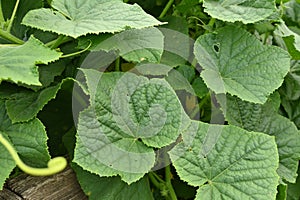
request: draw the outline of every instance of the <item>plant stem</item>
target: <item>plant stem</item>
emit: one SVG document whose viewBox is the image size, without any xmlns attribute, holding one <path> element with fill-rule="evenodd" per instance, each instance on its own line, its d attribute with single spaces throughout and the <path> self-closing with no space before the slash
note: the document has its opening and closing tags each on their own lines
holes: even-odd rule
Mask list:
<svg viewBox="0 0 300 200">
<path fill-rule="evenodd" d="M 148 172 L 148 176 L 150 180 L 156 188 L 161 189 L 161 183 L 159 183 L 153 174 L 156 174 L 154 172 L 150 172 L 149 174 Z"/>
<path fill-rule="evenodd" d="M 58 36 L 58 38 L 45 44 L 45 46 L 50 47 L 52 48 L 59 38 Z M 64 37 L 60 42 L 58 46 L 60 46 L 60 45 L 70 41 L 72 40 L 72 38 L 66 37 Z"/>
<path fill-rule="evenodd" d="M 172 177 L 171 170 L 171 164 L 169 164 L 169 165 L 165 167 L 165 171 L 166 185 L 168 189 L 171 200 L 177 200 L 177 197 L 172 185 L 171 180 L 171 175 Z"/>
<path fill-rule="evenodd" d="M 213 28 L 214 24 L 215 24 L 216 20 L 215 18 L 211 18 L 208 24 L 207 23 L 208 27 L 209 27 Z M 211 32 L 210 31 L 210 30 L 206 30 L 205 33 Z"/>
<path fill-rule="evenodd" d="M 4 15 L 3 17 L 2 5 L 2 1 L 0 0 L 0 24 L 5 22 Z M 1 26 L 0 28 L 2 28 Z"/>
<path fill-rule="evenodd" d="M 89 46 L 84 49 L 80 51 L 68 54 L 64 55 L 63 55 L 59 58 L 65 58 L 75 56 L 80 54 L 86 51 L 91 47 L 92 43 L 90 43 Z"/>
<path fill-rule="evenodd" d="M 0 30 L 0 37 L 1 37 L 17 44 L 23 44 L 26 43 L 22 40 L 14 36 L 8 32 L 1 29 Z"/>
<path fill-rule="evenodd" d="M 190 116 L 191 119 L 193 119 L 202 108 L 204 104 L 208 101 L 210 97 L 210 93 L 208 92 L 204 98 L 202 98 L 198 105 L 189 116 Z"/>
<path fill-rule="evenodd" d="M 119 72 L 120 70 L 120 57 L 118 57 L 115 62 L 115 71 Z"/>
<path fill-rule="evenodd" d="M 174 0 L 169 0 L 169 2 L 167 4 L 158 18 L 160 19 L 164 17 L 174 2 Z"/>
<path fill-rule="evenodd" d="M 9 23 L 6 31 L 10 33 L 13 23 L 15 17 L 18 7 L 20 0 L 17 0 L 14 8 L 13 12 L 9 21 Z"/>
<path fill-rule="evenodd" d="M 61 45 L 63 40 L 65 37 L 64 35 L 60 35 L 55 41 L 54 39 L 54 43 L 51 45 L 51 49 L 54 49 Z"/>
<path fill-rule="evenodd" d="M 67 163 L 66 159 L 63 157 L 57 157 L 53 159 L 51 159 L 48 163 L 48 167 L 46 168 L 34 168 L 27 165 L 21 160 L 13 146 L 9 143 L 7 139 L 6 140 L 0 132 L 0 141 L 10 154 L 18 167 L 23 171 L 31 175 L 38 176 L 43 176 L 52 175 L 57 173 L 61 171 L 66 167 Z"/>
</svg>

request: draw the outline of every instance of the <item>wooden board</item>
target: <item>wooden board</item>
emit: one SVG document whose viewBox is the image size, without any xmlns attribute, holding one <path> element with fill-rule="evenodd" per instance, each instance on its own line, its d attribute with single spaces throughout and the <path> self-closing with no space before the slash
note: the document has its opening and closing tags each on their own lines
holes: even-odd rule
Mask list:
<svg viewBox="0 0 300 200">
<path fill-rule="evenodd" d="M 7 181 L 4 188 L 0 193 L 0 200 L 86 200 L 88 199 L 83 192 L 76 178 L 75 174 L 72 169 L 69 167 L 62 172 L 52 176 L 42 177 L 35 177 L 24 174 L 22 174 L 14 178 Z"/>
</svg>

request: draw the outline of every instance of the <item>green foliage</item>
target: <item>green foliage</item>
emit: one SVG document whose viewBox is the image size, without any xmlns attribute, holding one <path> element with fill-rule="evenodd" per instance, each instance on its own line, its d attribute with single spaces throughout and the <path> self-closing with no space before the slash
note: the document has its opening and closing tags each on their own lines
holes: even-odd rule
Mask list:
<svg viewBox="0 0 300 200">
<path fill-rule="evenodd" d="M 31 0 L 0 1 L 0 190 L 17 166 L 21 169 L 19 156 L 25 165 L 35 167 L 26 172 L 33 174 L 40 170 L 49 170 L 53 167 L 64 166 L 64 158 L 50 158 L 58 155 L 68 157 L 83 190 L 90 199 L 171 199 L 192 199 L 215 200 L 224 199 L 295 200 L 299 198 L 300 122 L 300 79 L 299 75 L 300 43 L 300 3 L 295 0 L 177 0 L 145 0 L 55 0 L 51 1 Z"/>
</svg>

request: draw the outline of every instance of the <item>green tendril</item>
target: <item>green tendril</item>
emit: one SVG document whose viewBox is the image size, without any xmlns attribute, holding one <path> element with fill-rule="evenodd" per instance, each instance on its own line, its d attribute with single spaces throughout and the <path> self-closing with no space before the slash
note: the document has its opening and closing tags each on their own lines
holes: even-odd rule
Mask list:
<svg viewBox="0 0 300 200">
<path fill-rule="evenodd" d="M 47 165 L 49 167 L 45 168 L 34 168 L 27 165 L 22 161 L 14 148 L 3 136 L 0 132 L 0 141 L 8 151 L 12 157 L 18 167 L 23 171 L 28 174 L 35 176 L 47 176 L 55 174 L 63 170 L 67 166 L 67 162 L 65 158 L 63 157 L 57 157 L 50 160 L 49 161 Z"/>
</svg>

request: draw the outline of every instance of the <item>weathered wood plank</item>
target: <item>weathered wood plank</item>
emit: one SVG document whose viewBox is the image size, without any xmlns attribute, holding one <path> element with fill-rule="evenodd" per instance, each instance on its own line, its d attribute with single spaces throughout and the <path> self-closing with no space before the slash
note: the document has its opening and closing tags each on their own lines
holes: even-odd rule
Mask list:
<svg viewBox="0 0 300 200">
<path fill-rule="evenodd" d="M 35 177 L 24 174 L 18 176 L 14 178 L 7 181 L 6 185 L 4 190 L 0 192 L 0 200 L 42 200 L 86 200 L 88 199 L 85 195 L 81 189 L 79 184 L 77 181 L 75 174 L 71 168 L 68 168 L 62 172 L 52 176 L 42 177 Z"/>
</svg>

